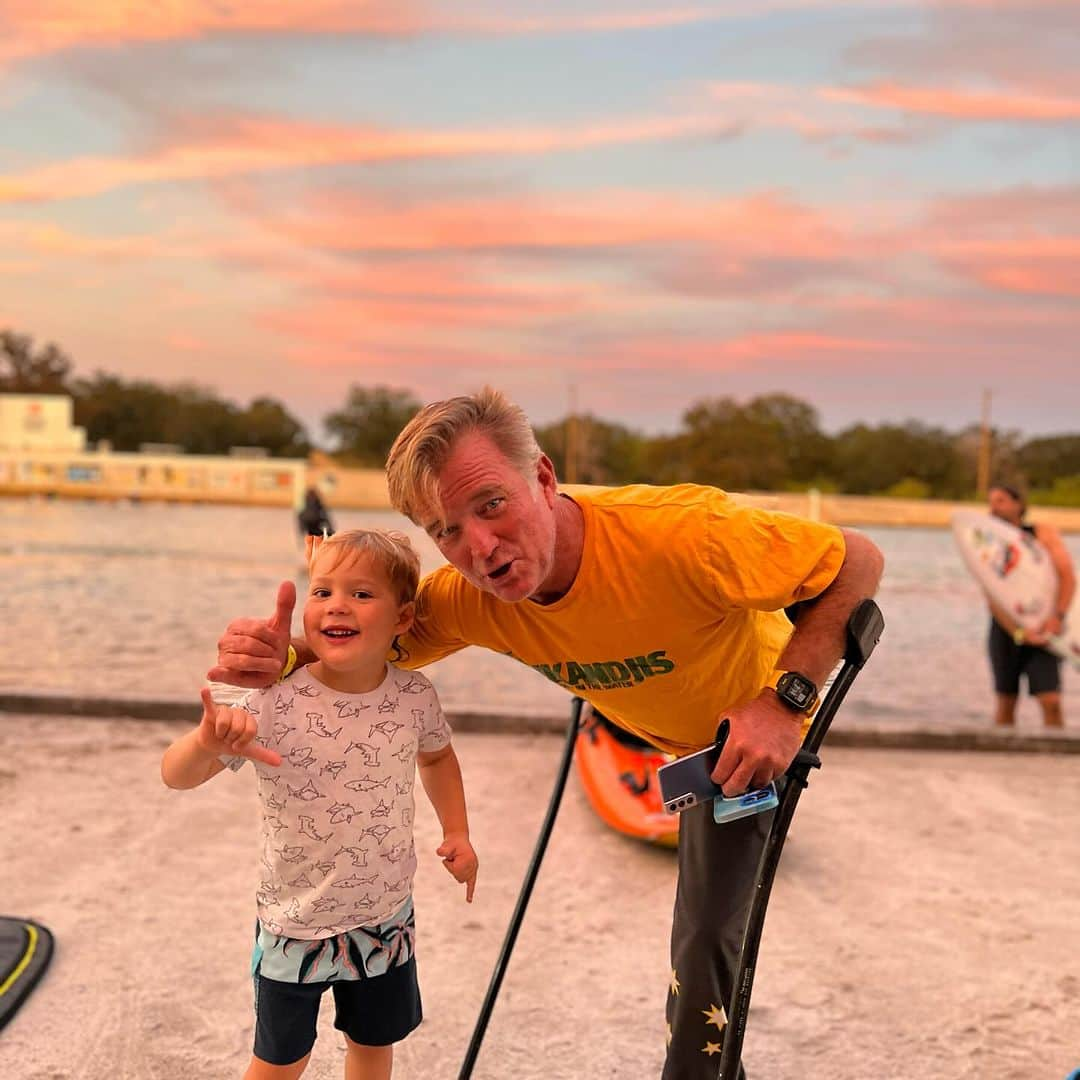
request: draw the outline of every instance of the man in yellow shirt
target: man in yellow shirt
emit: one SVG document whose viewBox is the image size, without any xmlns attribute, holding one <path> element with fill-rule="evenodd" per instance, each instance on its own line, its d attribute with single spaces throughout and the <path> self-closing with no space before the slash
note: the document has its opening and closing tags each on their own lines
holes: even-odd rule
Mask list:
<svg viewBox="0 0 1080 1080">
<path fill-rule="evenodd" d="M 428 405 L 403 429 L 388 457 L 387 476 L 393 506 L 426 530 L 449 562 L 421 582 L 414 629 L 400 642 L 408 655 L 402 666 L 421 666 L 471 644 L 509 653 L 592 703 L 614 722 L 679 755 L 711 745 L 720 718 L 728 718 L 731 730 L 713 776 L 729 796 L 782 777 L 800 747 L 808 716 L 787 688 L 794 677 L 802 689 L 820 687 L 843 653 L 847 618 L 860 601 L 875 593 L 883 566 L 879 550 L 863 536 L 787 515 L 736 506 L 721 490 L 694 485 L 658 488 L 641 485 L 570 497 L 559 492 L 552 462 L 541 452 L 523 412 L 494 390 Z M 672 931 L 672 972 L 667 1005 L 669 1044 L 662 1080 L 712 1080 L 754 877 L 771 814 L 716 825 L 706 804 L 685 812 L 680 827 L 679 876 Z M 289 646 L 287 616 L 272 621 L 234 620 L 219 643 L 219 664 L 209 677 L 242 685 L 263 685 L 281 673 Z M 783 609 L 799 610 L 795 628 Z M 304 660 L 303 642 L 292 643 Z"/>
</svg>

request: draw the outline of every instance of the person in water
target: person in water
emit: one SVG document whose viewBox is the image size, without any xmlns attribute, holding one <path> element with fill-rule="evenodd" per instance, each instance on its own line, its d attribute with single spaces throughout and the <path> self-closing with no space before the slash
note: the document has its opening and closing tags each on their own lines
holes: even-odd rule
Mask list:
<svg viewBox="0 0 1080 1080">
<path fill-rule="evenodd" d="M 309 487 L 306 492 L 304 504 L 297 514 L 300 537 L 332 535 L 334 531 L 333 523 L 328 510 L 315 487 Z"/>
<path fill-rule="evenodd" d="M 1002 606 L 988 600 L 991 616 L 988 640 L 988 650 L 995 691 L 995 726 L 1013 727 L 1022 676 L 1026 677 L 1029 692 L 1041 706 L 1045 728 L 1060 728 L 1064 726 L 1060 675 L 1061 659 L 1045 647 L 1049 638 L 1062 632 L 1066 615 L 1075 593 L 1076 581 L 1072 560 L 1057 529 L 1047 524 L 1032 525 L 1025 521 L 1027 506 L 1020 489 L 1000 482 L 988 491 L 988 509 L 992 515 L 1030 534 L 1046 549 L 1057 574 L 1057 590 L 1049 613 L 1040 626 L 1028 631 Z"/>
</svg>

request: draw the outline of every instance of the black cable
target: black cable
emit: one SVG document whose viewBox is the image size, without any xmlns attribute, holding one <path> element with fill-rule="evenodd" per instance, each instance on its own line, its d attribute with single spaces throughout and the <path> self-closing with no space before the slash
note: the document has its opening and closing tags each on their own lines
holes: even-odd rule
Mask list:
<svg viewBox="0 0 1080 1080">
<path fill-rule="evenodd" d="M 576 742 L 583 700 L 575 697 L 571 709 L 571 720 L 568 728 L 564 750 L 544 821 L 541 826 L 536 844 L 483 1004 L 457 1080 L 467 1080 L 471 1075 L 505 972 L 554 824 L 562 798 Z"/>
</svg>

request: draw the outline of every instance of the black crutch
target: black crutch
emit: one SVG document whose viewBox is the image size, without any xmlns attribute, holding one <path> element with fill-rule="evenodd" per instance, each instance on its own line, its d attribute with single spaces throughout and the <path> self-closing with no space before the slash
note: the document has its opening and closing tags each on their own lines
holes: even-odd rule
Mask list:
<svg viewBox="0 0 1080 1080">
<path fill-rule="evenodd" d="M 575 697 L 572 704 L 570 721 L 563 755 L 545 818 L 541 826 L 533 854 L 491 979 L 457 1080 L 467 1080 L 471 1075 L 502 981 L 554 824 L 564 790 L 576 742 L 583 700 Z"/>
<path fill-rule="evenodd" d="M 738 1073 L 756 963 L 771 889 L 789 826 L 802 791 L 807 786 L 810 769 L 821 767 L 817 753 L 838 708 L 855 678 L 873 651 L 885 626 L 881 611 L 872 599 L 861 601 L 850 616 L 846 630 L 846 645 L 842 666 L 817 712 L 800 751 L 787 771 L 788 780 L 778 806 L 761 855 L 741 952 L 728 1009 L 728 1021 L 724 1035 L 718 1080 L 735 1080 Z"/>
</svg>

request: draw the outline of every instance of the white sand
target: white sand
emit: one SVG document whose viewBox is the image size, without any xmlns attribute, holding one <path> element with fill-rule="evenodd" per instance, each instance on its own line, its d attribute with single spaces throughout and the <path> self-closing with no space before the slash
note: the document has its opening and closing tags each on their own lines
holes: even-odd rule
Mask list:
<svg viewBox="0 0 1080 1080">
<path fill-rule="evenodd" d="M 744 1057 L 752 1078 L 800 1080 L 1060 1079 L 1080 1063 L 1080 757 L 833 750 L 800 804 L 770 908 Z M 180 728 L 161 723 L 0 715 L 0 912 L 38 918 L 54 930 L 59 947 L 51 971 L 0 1038 L 0 1073 L 8 1080 L 168 1080 L 239 1077 L 251 1051 L 251 996 L 248 968 L 253 908 L 256 814 L 252 776 L 224 774 L 197 792 L 170 793 L 157 778 L 159 753 Z M 667 937 L 675 874 L 674 855 L 614 835 L 593 815 L 573 777 L 474 1075 L 479 1080 L 562 1080 L 657 1077 L 662 1059 Z M 427 1021 L 397 1051 L 396 1080 L 455 1078 L 544 812 L 561 745 L 555 737 L 458 735 L 482 875 L 472 908 L 431 853 L 438 840 L 430 807 L 418 800 L 418 950 Z M 325 1007 L 309 1078 L 341 1077 L 341 1044 Z"/>
</svg>

